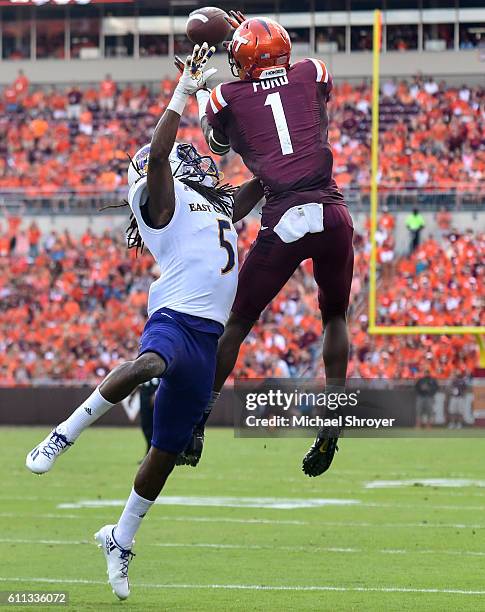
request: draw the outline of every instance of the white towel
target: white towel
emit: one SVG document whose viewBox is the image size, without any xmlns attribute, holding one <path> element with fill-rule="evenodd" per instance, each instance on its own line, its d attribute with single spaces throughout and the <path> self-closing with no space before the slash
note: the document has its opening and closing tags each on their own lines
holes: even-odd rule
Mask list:
<svg viewBox="0 0 485 612">
<path fill-rule="evenodd" d="M 283 242 L 288 243 L 294 242 L 308 233 L 318 233 L 324 231 L 323 210 L 323 204 L 319 203 L 309 203 L 289 208 L 283 215 L 274 229 L 275 233 L 280 237 Z"/>
</svg>

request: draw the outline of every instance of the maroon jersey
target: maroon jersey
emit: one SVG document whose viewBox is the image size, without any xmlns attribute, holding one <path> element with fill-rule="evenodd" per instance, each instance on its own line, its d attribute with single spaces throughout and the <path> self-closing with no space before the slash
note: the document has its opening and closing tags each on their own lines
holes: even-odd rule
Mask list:
<svg viewBox="0 0 485 612">
<path fill-rule="evenodd" d="M 328 123 L 327 104 L 332 85 L 331 78 L 324 63 L 315 59 L 306 59 L 291 66 L 286 75 L 263 80 L 237 81 L 221 84 L 212 91 L 207 108 L 208 123 L 218 132 L 223 134 L 233 150 L 240 154 L 246 166 L 263 183 L 266 201 L 263 211 L 262 225 L 274 228 L 284 212 L 294 206 L 311 202 L 320 202 L 326 204 L 344 204 L 343 197 L 332 177 L 333 156 L 328 140 Z"/>
</svg>

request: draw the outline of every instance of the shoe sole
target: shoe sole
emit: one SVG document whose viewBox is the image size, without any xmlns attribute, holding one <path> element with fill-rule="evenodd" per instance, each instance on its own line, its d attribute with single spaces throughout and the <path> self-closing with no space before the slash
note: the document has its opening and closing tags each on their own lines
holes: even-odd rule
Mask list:
<svg viewBox="0 0 485 612">
<path fill-rule="evenodd" d="M 327 471 L 329 467 L 327 460 L 322 458 L 316 457 L 318 458 L 312 458 L 305 462 L 303 462 L 302 469 L 307 476 L 314 477 L 321 475 Z"/>
<path fill-rule="evenodd" d="M 315 450 L 305 456 L 302 462 L 302 470 L 308 477 L 316 477 L 322 475 L 331 467 L 335 454 L 338 449 L 337 445 L 338 437 L 335 443 L 335 449 L 331 458 L 329 460 L 328 453 L 329 447 L 333 440 L 333 438 L 324 441 L 317 450 Z"/>
</svg>

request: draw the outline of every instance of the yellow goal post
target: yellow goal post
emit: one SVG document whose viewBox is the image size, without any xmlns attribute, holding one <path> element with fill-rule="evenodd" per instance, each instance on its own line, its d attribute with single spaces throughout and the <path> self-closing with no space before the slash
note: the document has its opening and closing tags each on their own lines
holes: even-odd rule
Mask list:
<svg viewBox="0 0 485 612">
<path fill-rule="evenodd" d="M 380 59 L 382 35 L 382 14 L 380 10 L 374 10 L 373 37 L 373 69 L 372 92 L 371 162 L 370 219 L 370 241 L 371 245 L 369 271 L 369 307 L 368 318 L 369 322 L 368 333 L 378 335 L 466 335 L 471 334 L 475 336 L 479 346 L 479 366 L 485 368 L 485 343 L 483 337 L 485 333 L 485 326 L 393 326 L 377 325 L 377 314 L 377 254 L 376 235 L 378 216 L 378 180 L 379 158 L 379 101 L 380 79 Z"/>
</svg>

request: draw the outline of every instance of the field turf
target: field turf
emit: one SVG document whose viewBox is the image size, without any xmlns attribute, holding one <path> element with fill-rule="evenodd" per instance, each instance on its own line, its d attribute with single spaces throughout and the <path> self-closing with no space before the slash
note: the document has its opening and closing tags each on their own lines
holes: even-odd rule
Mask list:
<svg viewBox="0 0 485 612">
<path fill-rule="evenodd" d="M 116 522 L 122 508 L 115 502 L 126 498 L 143 449 L 142 435 L 134 429 L 93 429 L 85 433 L 48 475 L 36 477 L 24 468 L 24 454 L 46 434 L 44 428 L 2 428 L 0 454 L 2 468 L 0 500 L 0 591 L 15 590 L 69 591 L 71 610 L 232 610 L 384 610 L 485 610 L 485 488 L 474 486 L 448 488 L 412 485 L 396 488 L 365 488 L 368 481 L 434 478 L 485 479 L 485 441 L 481 439 L 344 439 L 331 471 L 324 477 L 310 480 L 300 472 L 301 457 L 311 440 L 299 439 L 235 439 L 231 430 L 209 430 L 205 455 L 199 468 L 177 467 L 164 494 L 173 498 L 170 505 L 154 505 L 137 536 L 136 555 L 130 569 L 132 592 L 129 601 L 118 603 L 107 584 L 103 554 L 93 545 L 93 533 L 105 523 Z M 307 505 L 313 499 L 354 500 L 353 504 L 275 509 L 274 504 L 290 505 L 296 499 Z M 89 508 L 78 504 L 87 500 L 98 503 Z M 114 499 L 112 507 L 100 503 Z"/>
</svg>

